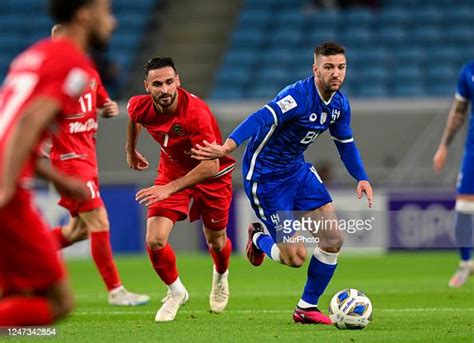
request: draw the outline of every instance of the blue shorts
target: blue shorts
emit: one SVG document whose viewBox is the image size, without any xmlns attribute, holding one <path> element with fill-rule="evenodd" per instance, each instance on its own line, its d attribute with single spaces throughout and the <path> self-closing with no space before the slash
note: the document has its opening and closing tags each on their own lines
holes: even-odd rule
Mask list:
<svg viewBox="0 0 474 343">
<path fill-rule="evenodd" d="M 299 170 L 289 177 L 256 182 L 252 181 L 244 180 L 245 191 L 257 216 L 264 224 L 274 240 L 277 242 L 277 231 L 282 229 L 281 225 L 285 219 L 292 219 L 292 215 L 293 211 L 309 212 L 323 206 L 333 201 L 321 180 L 314 166 L 309 163 L 305 163 Z"/>
<path fill-rule="evenodd" d="M 457 193 L 460 194 L 474 195 L 474 153 L 466 152 L 465 150 L 462 163 L 460 171 L 458 175 L 457 185 Z"/>
</svg>

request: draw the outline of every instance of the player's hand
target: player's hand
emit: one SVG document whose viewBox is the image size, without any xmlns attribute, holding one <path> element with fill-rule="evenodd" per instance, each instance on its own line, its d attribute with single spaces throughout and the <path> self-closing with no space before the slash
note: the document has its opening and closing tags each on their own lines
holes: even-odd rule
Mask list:
<svg viewBox="0 0 474 343">
<path fill-rule="evenodd" d="M 440 173 L 444 166 L 446 162 L 447 154 L 448 156 L 448 150 L 446 146 L 444 145 L 440 145 L 433 158 L 433 166 L 434 170 L 436 173 Z"/>
<path fill-rule="evenodd" d="M 149 163 L 145 157 L 139 152 L 135 150 L 135 151 L 131 153 L 127 151 L 127 162 L 129 167 L 133 169 L 141 171 L 146 169 L 149 167 Z"/>
<path fill-rule="evenodd" d="M 210 143 L 204 139 L 203 144 L 204 145 L 196 144 L 196 148 L 191 148 L 192 154 L 192 158 L 202 161 L 203 160 L 210 160 L 215 159 L 226 156 L 230 153 L 235 149 L 236 145 L 233 141 L 228 139 L 224 145 L 220 145 L 215 142 Z"/>
<path fill-rule="evenodd" d="M 151 187 L 143 189 L 137 192 L 136 196 L 136 200 L 141 204 L 143 204 L 147 207 L 154 203 L 167 199 L 172 193 L 171 188 L 167 185 L 156 185 Z"/>
<path fill-rule="evenodd" d="M 357 193 L 358 199 L 362 198 L 364 192 L 368 200 L 368 207 L 372 209 L 373 203 L 373 191 L 371 186 L 369 182 L 365 180 L 359 181 L 359 182 L 357 186 Z"/>
<path fill-rule="evenodd" d="M 53 181 L 53 184 L 58 193 L 66 197 L 71 198 L 78 201 L 83 201 L 88 199 L 91 197 L 91 193 L 85 182 L 76 178 L 63 175 L 60 179 Z"/>
<path fill-rule="evenodd" d="M 117 103 L 117 102 L 110 100 L 103 105 L 101 115 L 105 118 L 109 118 L 117 116 L 119 113 L 119 107 Z"/>
</svg>

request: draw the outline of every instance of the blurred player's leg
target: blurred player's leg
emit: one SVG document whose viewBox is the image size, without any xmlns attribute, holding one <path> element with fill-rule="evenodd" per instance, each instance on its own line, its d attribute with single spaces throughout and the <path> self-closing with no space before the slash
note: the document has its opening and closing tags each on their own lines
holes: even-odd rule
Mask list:
<svg viewBox="0 0 474 343">
<path fill-rule="evenodd" d="M 456 246 L 458 247 L 460 256 L 460 262 L 458 268 L 447 284 L 452 288 L 458 288 L 465 284 L 474 270 L 474 266 L 471 259 L 472 257 L 473 230 L 474 226 L 474 216 L 470 213 L 465 213 L 457 211 L 455 215 L 455 230 Z M 456 207 L 468 206 L 467 200 L 458 200 L 457 201 Z"/>
<path fill-rule="evenodd" d="M 232 251 L 232 244 L 226 234 L 226 229 L 225 227 L 219 230 L 212 230 L 205 227 L 203 229 L 209 249 L 211 255 L 214 263 L 212 283 L 209 302 L 210 304 L 211 311 L 215 313 L 220 313 L 224 311 L 229 299 L 229 287 L 228 278 L 229 272 L 228 268 L 230 260 L 230 256 Z"/>
<path fill-rule="evenodd" d="M 160 322 L 173 321 L 180 306 L 186 303 L 189 299 L 189 295 L 180 279 L 176 265 L 176 256 L 171 246 L 167 241 L 174 224 L 175 220 L 165 217 L 148 217 L 147 226 L 147 237 L 146 235 L 147 250 L 150 260 L 156 272 L 162 281 L 167 285 L 168 289 L 167 296 L 162 300 L 163 304 L 156 314 L 155 321 Z M 171 212 L 169 216 L 173 216 Z"/>
<path fill-rule="evenodd" d="M 51 231 L 56 242 L 57 242 L 59 249 L 67 247 L 79 241 L 84 240 L 88 238 L 88 233 L 87 228 L 84 222 L 78 217 L 70 216 L 70 222 L 65 226 L 59 226 L 52 229 Z"/>
<path fill-rule="evenodd" d="M 126 290 L 122 285 L 116 265 L 114 261 L 110 242 L 109 223 L 107 213 L 104 207 L 100 207 L 91 211 L 85 212 L 81 212 L 79 215 L 84 222 L 90 233 L 91 247 L 91 254 L 98 270 L 109 292 L 109 303 L 113 305 L 126 306 L 132 306 L 143 305 L 149 301 L 149 296 L 132 293 Z"/>
<path fill-rule="evenodd" d="M 278 247 L 275 243 L 273 239 L 270 235 L 265 233 L 264 229 L 262 224 L 258 223 L 250 223 L 248 230 L 248 239 L 246 247 L 246 255 L 251 264 L 255 266 L 258 266 L 262 264 L 264 260 L 265 254 L 270 258 L 276 262 L 281 263 L 280 256 L 280 251 Z"/>
<path fill-rule="evenodd" d="M 3 294 L 0 303 L 0 326 L 48 325 L 71 311 L 73 307 L 73 299 L 71 291 L 66 279 L 63 266 L 56 252 L 56 246 L 49 231 L 28 200 L 23 199 L 21 194 L 17 194 L 13 200 L 4 208 L 0 209 L 0 220 L 2 227 L 0 234 L 0 285 Z"/>
</svg>

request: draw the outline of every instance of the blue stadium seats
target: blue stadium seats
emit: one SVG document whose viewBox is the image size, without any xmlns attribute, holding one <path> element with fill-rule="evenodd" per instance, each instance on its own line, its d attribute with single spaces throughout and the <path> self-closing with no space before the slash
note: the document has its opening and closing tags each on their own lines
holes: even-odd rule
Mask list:
<svg viewBox="0 0 474 343">
<path fill-rule="evenodd" d="M 417 0 L 380 0 L 378 9 L 358 7 L 327 10 L 303 11 L 304 0 L 293 1 L 281 0 L 246 0 L 233 35 L 232 44 L 223 61 L 223 68 L 239 62 L 252 70 L 252 78 L 262 78 L 266 82 L 252 82 L 253 88 L 226 94 L 268 98 L 275 95 L 279 88 L 291 82 L 311 75 L 312 54 L 315 46 L 323 41 L 334 40 L 346 45 L 350 74 L 343 91 L 355 96 L 366 97 L 405 96 L 444 96 L 452 94 L 452 86 L 463 63 L 474 58 L 474 28 L 472 17 L 474 10 L 474 0 L 431 0 L 424 2 Z M 364 81 L 364 87 L 359 86 L 360 79 Z M 247 85 L 249 76 L 243 76 Z M 225 87 L 233 87 L 227 81 Z M 240 87 L 241 83 L 237 83 L 236 88 Z"/>
</svg>

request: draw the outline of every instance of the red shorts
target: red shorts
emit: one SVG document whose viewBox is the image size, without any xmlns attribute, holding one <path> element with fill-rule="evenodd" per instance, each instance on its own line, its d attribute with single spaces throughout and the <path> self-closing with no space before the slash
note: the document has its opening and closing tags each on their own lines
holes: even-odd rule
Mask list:
<svg viewBox="0 0 474 343">
<path fill-rule="evenodd" d="M 62 196 L 58 203 L 61 206 L 67 209 L 70 213 L 72 217 L 77 217 L 79 213 L 83 212 L 87 212 L 104 206 L 103 200 L 100 196 L 99 187 L 99 182 L 97 177 L 88 179 L 86 178 L 83 180 L 86 182 L 91 194 L 90 198 L 84 201 L 77 201 L 64 196 Z"/>
<path fill-rule="evenodd" d="M 148 209 L 148 218 L 156 216 L 161 216 L 169 218 L 174 222 L 186 219 L 189 214 L 191 222 L 198 219 L 202 219 L 204 225 L 207 229 L 218 231 L 226 228 L 228 221 L 228 213 L 232 198 L 232 174 L 228 173 L 219 178 L 209 179 L 204 182 L 184 190 L 171 195 L 169 198 L 151 205 Z M 155 180 L 155 185 L 164 185 L 171 181 L 162 174 Z M 191 208 L 190 207 L 191 200 L 193 200 Z"/>
<path fill-rule="evenodd" d="M 11 201 L 5 207 L 0 209 L 0 288 L 4 294 L 9 293 L 36 291 L 43 291 L 64 278 L 65 270 L 57 252 L 57 247 L 47 226 L 38 213 L 32 202 L 30 194 L 24 190 L 19 190 Z"/>
</svg>

